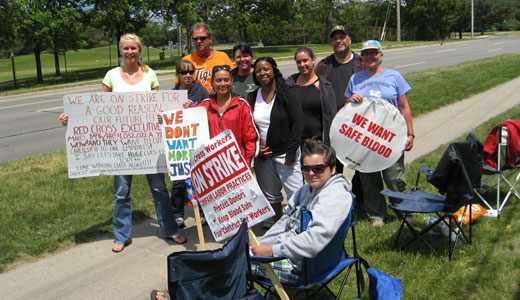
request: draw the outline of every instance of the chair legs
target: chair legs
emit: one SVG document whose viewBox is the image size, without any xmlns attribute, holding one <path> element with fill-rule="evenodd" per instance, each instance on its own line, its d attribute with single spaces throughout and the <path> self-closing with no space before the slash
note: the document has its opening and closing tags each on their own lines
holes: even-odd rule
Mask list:
<svg viewBox="0 0 520 300">
<path fill-rule="evenodd" d="M 413 236 L 413 237 L 398 249 L 403 250 L 417 240 L 421 241 L 438 257 L 440 257 L 439 253 L 432 246 L 424 237 L 424 235 L 430 232 L 434 227 L 438 226 L 441 222 L 445 222 L 449 229 L 448 236 L 448 256 L 451 261 L 454 257 L 455 251 L 459 238 L 461 235 L 464 242 L 471 244 L 471 221 L 469 224 L 469 236 L 462 230 L 463 220 L 466 213 L 470 213 L 470 220 L 472 210 L 465 207 L 460 223 L 456 219 L 452 214 L 441 215 L 440 213 L 436 213 L 438 217 L 436 221 L 430 224 L 425 228 L 423 230 L 419 231 L 410 223 L 406 220 L 407 214 L 397 210 L 393 209 L 398 218 L 402 220 L 396 239 L 394 243 L 394 248 L 398 248 L 400 236 L 402 231 L 405 226 L 409 229 Z M 453 235 L 455 236 L 454 240 L 450 237 Z M 453 222 L 456 226 L 451 226 Z M 449 220 L 446 222 L 445 218 Z"/>
</svg>

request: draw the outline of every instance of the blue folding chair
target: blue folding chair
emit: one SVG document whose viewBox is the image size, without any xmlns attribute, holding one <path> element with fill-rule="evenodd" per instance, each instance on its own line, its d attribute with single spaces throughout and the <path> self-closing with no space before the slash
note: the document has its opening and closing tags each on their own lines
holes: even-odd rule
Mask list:
<svg viewBox="0 0 520 300">
<path fill-rule="evenodd" d="M 364 287 L 359 260 L 356 244 L 354 227 L 356 222 L 351 224 L 352 208 L 346 219 L 341 227 L 327 246 L 313 258 L 304 258 L 302 264 L 302 268 L 300 276 L 295 284 L 291 284 L 283 283 L 284 288 L 299 290 L 294 297 L 295 299 L 302 292 L 306 293 L 307 299 L 311 294 L 321 298 L 327 298 L 319 291 L 326 290 L 334 299 L 339 299 L 353 266 L 356 270 L 358 297 L 361 297 Z M 327 286 L 330 282 L 346 269 L 346 271 L 339 289 L 337 295 Z M 344 247 L 344 243 L 350 227 L 352 229 L 353 249 L 353 257 L 349 257 Z M 253 280 L 266 290 L 265 297 L 270 293 L 276 295 L 272 289 L 273 287 L 272 282 L 257 278 L 253 276 Z M 252 264 L 267 263 L 271 262 L 285 258 L 278 257 L 265 257 L 251 256 Z M 303 210 L 301 218 L 301 227 L 304 232 L 313 217 L 309 211 Z"/>
<path fill-rule="evenodd" d="M 471 244 L 472 234 L 472 227 L 470 222 L 468 236 L 462 228 L 463 218 L 468 212 L 471 220 L 471 206 L 475 190 L 480 184 L 482 172 L 480 163 L 481 159 L 482 146 L 472 133 L 464 142 L 451 143 L 434 170 L 424 166 L 419 169 L 415 186 L 408 194 L 399 193 L 387 189 L 379 192 L 385 196 L 402 200 L 398 203 L 390 203 L 389 207 L 394 211 L 401 223 L 394 245 L 396 249 L 403 229 L 407 227 L 413 235 L 412 239 L 399 249 L 403 250 L 417 240 L 422 241 L 432 252 L 439 256 L 437 252 L 424 237 L 428 233 L 435 227 L 443 222 L 449 228 L 448 241 L 448 250 L 449 260 L 453 259 L 459 236 L 467 243 Z M 407 221 L 407 216 L 413 213 L 435 213 L 438 218 L 423 230 L 417 230 L 416 226 Z M 428 182 L 438 188 L 440 194 L 445 194 L 446 196 L 433 195 L 417 188 L 421 173 L 426 173 Z M 454 214 L 461 206 L 465 207 L 462 218 L 458 221 Z M 452 245 L 452 235 L 454 240 Z"/>
</svg>

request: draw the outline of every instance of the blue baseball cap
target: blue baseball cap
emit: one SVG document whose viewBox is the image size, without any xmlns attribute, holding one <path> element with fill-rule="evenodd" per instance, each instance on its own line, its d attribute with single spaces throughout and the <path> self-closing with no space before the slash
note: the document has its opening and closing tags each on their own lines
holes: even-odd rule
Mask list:
<svg viewBox="0 0 520 300">
<path fill-rule="evenodd" d="M 380 52 L 382 52 L 382 47 L 379 41 L 375 40 L 368 40 L 364 42 L 363 42 L 361 50 L 362 53 L 365 50 L 372 49 L 376 49 Z"/>
</svg>

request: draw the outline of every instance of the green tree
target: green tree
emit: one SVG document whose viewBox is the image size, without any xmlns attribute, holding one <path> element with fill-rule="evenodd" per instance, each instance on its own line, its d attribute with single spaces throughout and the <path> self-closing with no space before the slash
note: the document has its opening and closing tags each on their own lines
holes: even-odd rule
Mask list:
<svg viewBox="0 0 520 300">
<path fill-rule="evenodd" d="M 404 26 L 408 29 L 413 30 L 416 34 L 416 39 L 421 40 L 430 40 L 443 39 L 448 36 L 456 21 L 456 13 L 460 2 L 457 0 L 403 0 L 406 4 L 402 10 L 402 19 Z"/>
<path fill-rule="evenodd" d="M 50 13 L 52 17 L 50 23 L 48 24 L 50 36 L 50 41 L 49 48 L 50 52 L 54 54 L 55 64 L 55 76 L 61 76 L 59 57 L 59 54 L 65 54 L 67 50 L 76 50 L 84 45 L 81 36 L 83 28 L 83 11 L 76 1 L 47 1 L 47 9 Z"/>
<path fill-rule="evenodd" d="M 512 1 L 505 0 L 475 0 L 474 4 L 475 12 L 475 26 L 480 29 L 482 35 L 484 34 L 485 30 L 495 25 L 504 21 L 512 18 L 515 12 L 515 7 Z"/>
<path fill-rule="evenodd" d="M 49 25 L 52 21 L 52 15 L 48 9 L 46 1 L 33 1 L 27 0 L 21 2 L 20 13 L 21 13 L 20 32 L 22 38 L 27 46 L 30 46 L 33 50 L 35 58 L 37 75 L 37 83 L 43 83 L 43 77 L 41 65 L 41 52 L 47 49 L 51 42 L 51 33 Z"/>
<path fill-rule="evenodd" d="M 174 0 L 141 0 L 137 1 L 127 0 L 86 0 L 87 7 L 93 7 L 88 11 L 92 24 L 98 24 L 106 31 L 115 37 L 118 44 L 122 35 L 126 33 L 137 32 L 146 26 L 151 19 L 159 17 L 166 7 L 172 4 Z M 118 57 L 120 55 L 118 48 Z"/>
</svg>

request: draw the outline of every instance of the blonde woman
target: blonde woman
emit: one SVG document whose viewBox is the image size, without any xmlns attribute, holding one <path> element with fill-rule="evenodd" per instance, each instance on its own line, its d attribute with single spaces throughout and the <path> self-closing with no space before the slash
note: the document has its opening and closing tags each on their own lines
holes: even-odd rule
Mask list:
<svg viewBox="0 0 520 300">
<path fill-rule="evenodd" d="M 119 44 L 119 49 L 124 62 L 122 66 L 109 70 L 105 76 L 102 85 L 101 92 L 127 92 L 159 90 L 159 83 L 157 77 L 154 71 L 146 65 L 140 62 L 139 58 L 144 47 L 143 43 L 137 35 L 133 34 L 126 34 L 121 37 Z M 114 189 L 115 197 L 114 202 L 113 225 L 115 240 L 112 249 L 113 252 L 121 252 L 125 247 L 131 243 L 132 217 L 132 210 L 130 202 L 130 194 L 132 179 L 132 175 L 116 175 L 114 178 Z M 179 234 L 178 226 L 174 219 L 168 192 L 164 180 L 164 174 L 161 173 L 157 174 L 146 174 L 147 178 L 154 200 L 158 222 L 159 222 L 164 237 L 170 239 L 176 243 L 182 244 L 186 242 L 186 238 Z M 65 114 L 61 114 L 59 118 L 65 126 L 69 118 Z"/>
</svg>

